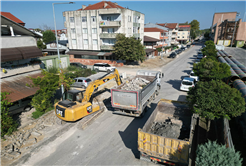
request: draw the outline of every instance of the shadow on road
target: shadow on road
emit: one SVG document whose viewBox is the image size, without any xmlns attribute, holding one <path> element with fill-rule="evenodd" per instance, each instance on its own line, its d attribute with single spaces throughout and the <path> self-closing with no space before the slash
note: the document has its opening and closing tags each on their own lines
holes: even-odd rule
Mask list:
<svg viewBox="0 0 246 166">
<path fill-rule="evenodd" d="M 180 89 L 181 80 L 169 80 L 165 82 L 168 83 L 172 85 L 172 87 L 178 90 Z"/>
<path fill-rule="evenodd" d="M 188 74 L 192 71 L 190 70 L 183 70 L 182 72 L 186 73 L 187 74 Z"/>
<path fill-rule="evenodd" d="M 138 150 L 138 128 L 142 128 L 155 108 L 156 108 L 157 104 L 155 103 L 151 103 L 150 107 L 147 108 L 147 112 L 145 113 L 144 117 L 140 118 L 134 118 L 134 119 L 127 127 L 124 131 L 119 131 L 119 135 L 121 136 L 122 140 L 127 148 L 131 149 L 133 154 L 134 154 L 135 158 L 140 158 L 140 152 Z"/>
<path fill-rule="evenodd" d="M 179 95 L 179 97 L 177 101 L 181 101 L 186 102 L 187 100 L 186 99 L 186 95 Z"/>
</svg>

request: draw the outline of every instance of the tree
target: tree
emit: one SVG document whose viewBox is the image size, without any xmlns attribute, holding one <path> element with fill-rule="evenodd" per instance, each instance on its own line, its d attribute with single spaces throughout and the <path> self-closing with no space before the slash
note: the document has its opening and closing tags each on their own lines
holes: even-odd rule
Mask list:
<svg viewBox="0 0 246 166">
<path fill-rule="evenodd" d="M 235 152 L 235 150 L 231 148 L 226 148 L 226 146 L 224 145 L 220 145 L 215 142 L 208 141 L 207 143 L 200 145 L 199 144 L 196 153 L 196 165 L 199 166 L 241 166 L 242 164 L 243 159 L 240 157 L 240 153 L 239 152 Z"/>
<path fill-rule="evenodd" d="M 11 104 L 7 98 L 8 92 L 1 92 L 1 137 L 2 137 L 7 134 L 8 135 L 10 135 L 13 131 L 17 130 L 17 127 L 18 125 L 9 114 L 8 108 L 9 104 L 10 106 Z"/>
<path fill-rule="evenodd" d="M 196 85 L 195 87 L 191 88 L 188 94 L 187 98 L 188 104 L 191 109 L 193 113 L 195 113 L 199 114 L 202 118 L 206 118 L 208 120 L 214 120 L 215 118 L 219 118 L 223 117 L 229 119 L 230 121 L 231 117 L 235 117 L 240 116 L 244 111 L 245 113 L 245 101 L 243 97 L 241 97 L 241 93 L 236 89 L 231 87 L 220 80 L 211 80 L 213 81 L 205 82 L 199 81 Z"/>
<path fill-rule="evenodd" d="M 43 35 L 43 42 L 46 43 L 56 40 L 55 34 L 50 30 L 48 30 L 44 32 Z"/>
<path fill-rule="evenodd" d="M 140 59 L 141 63 L 145 58 L 146 53 L 145 52 L 144 47 L 141 43 L 141 40 L 137 40 L 133 37 L 125 37 L 125 35 L 123 34 L 118 34 L 116 37 L 116 42 L 114 46 L 114 50 L 112 51 L 118 59 L 122 60 L 131 61 L 139 61 Z"/>
<path fill-rule="evenodd" d="M 42 50 L 42 49 L 46 49 L 46 45 L 42 43 L 44 42 L 43 41 L 39 39 L 38 38 L 37 43 L 38 48 Z"/>
<path fill-rule="evenodd" d="M 215 61 L 209 57 L 208 57 L 201 59 L 200 63 L 194 63 L 193 68 L 194 72 L 198 77 L 199 75 L 200 80 L 204 81 L 217 80 L 221 80 L 224 78 L 228 78 L 231 74 L 230 68 L 227 64 L 218 62 L 219 61 Z"/>
<path fill-rule="evenodd" d="M 196 20 L 194 20 L 189 23 L 191 25 L 191 29 L 195 30 L 199 30 L 200 29 L 199 25 L 200 27 L 200 23 Z"/>
<path fill-rule="evenodd" d="M 195 32 L 192 28 L 190 31 L 190 35 L 192 39 L 194 39 L 198 36 L 195 34 Z"/>
</svg>

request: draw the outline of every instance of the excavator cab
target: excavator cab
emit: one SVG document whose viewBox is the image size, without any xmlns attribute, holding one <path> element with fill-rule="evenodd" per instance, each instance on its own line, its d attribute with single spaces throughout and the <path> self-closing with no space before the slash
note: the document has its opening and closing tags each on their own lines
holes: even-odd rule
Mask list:
<svg viewBox="0 0 246 166">
<path fill-rule="evenodd" d="M 83 98 L 83 92 L 82 91 L 73 89 L 74 90 L 69 90 L 63 94 L 63 100 L 65 100 L 72 101 L 72 102 L 76 101 L 81 103 L 81 102 Z"/>
</svg>

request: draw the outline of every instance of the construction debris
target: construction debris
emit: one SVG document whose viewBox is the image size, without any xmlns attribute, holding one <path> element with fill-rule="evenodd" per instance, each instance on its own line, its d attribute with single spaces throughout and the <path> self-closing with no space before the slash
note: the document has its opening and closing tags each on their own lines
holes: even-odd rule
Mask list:
<svg viewBox="0 0 246 166">
<path fill-rule="evenodd" d="M 121 89 L 126 90 L 130 90 L 134 91 L 142 89 L 151 82 L 145 79 L 140 77 L 137 77 L 129 81 L 125 81 L 127 82 L 121 87 Z"/>
<path fill-rule="evenodd" d="M 175 139 L 179 138 L 180 134 L 180 130 L 181 130 L 183 123 L 182 125 L 182 121 L 174 119 L 170 119 L 168 116 L 168 120 L 167 118 L 164 122 L 153 122 L 153 123 L 150 129 L 150 132 L 154 134 L 170 138 L 175 138 Z"/>
</svg>

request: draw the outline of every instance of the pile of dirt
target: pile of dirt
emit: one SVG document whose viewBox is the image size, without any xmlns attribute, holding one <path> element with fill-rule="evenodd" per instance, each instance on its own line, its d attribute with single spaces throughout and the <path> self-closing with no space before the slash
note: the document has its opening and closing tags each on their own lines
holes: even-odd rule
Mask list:
<svg viewBox="0 0 246 166">
<path fill-rule="evenodd" d="M 177 138 L 175 139 L 179 138 L 181 130 L 183 123 L 182 125 L 182 121 L 174 119 L 171 119 L 169 118 L 164 121 L 162 122 L 153 122 L 153 123 L 150 129 L 150 132 L 154 134 L 170 138 Z"/>
<path fill-rule="evenodd" d="M 125 81 L 127 82 L 121 87 L 121 89 L 126 90 L 132 90 L 134 91 L 142 89 L 148 84 L 149 84 L 150 81 L 149 81 L 145 79 L 140 77 L 136 77 L 136 78 L 129 81 Z"/>
</svg>

